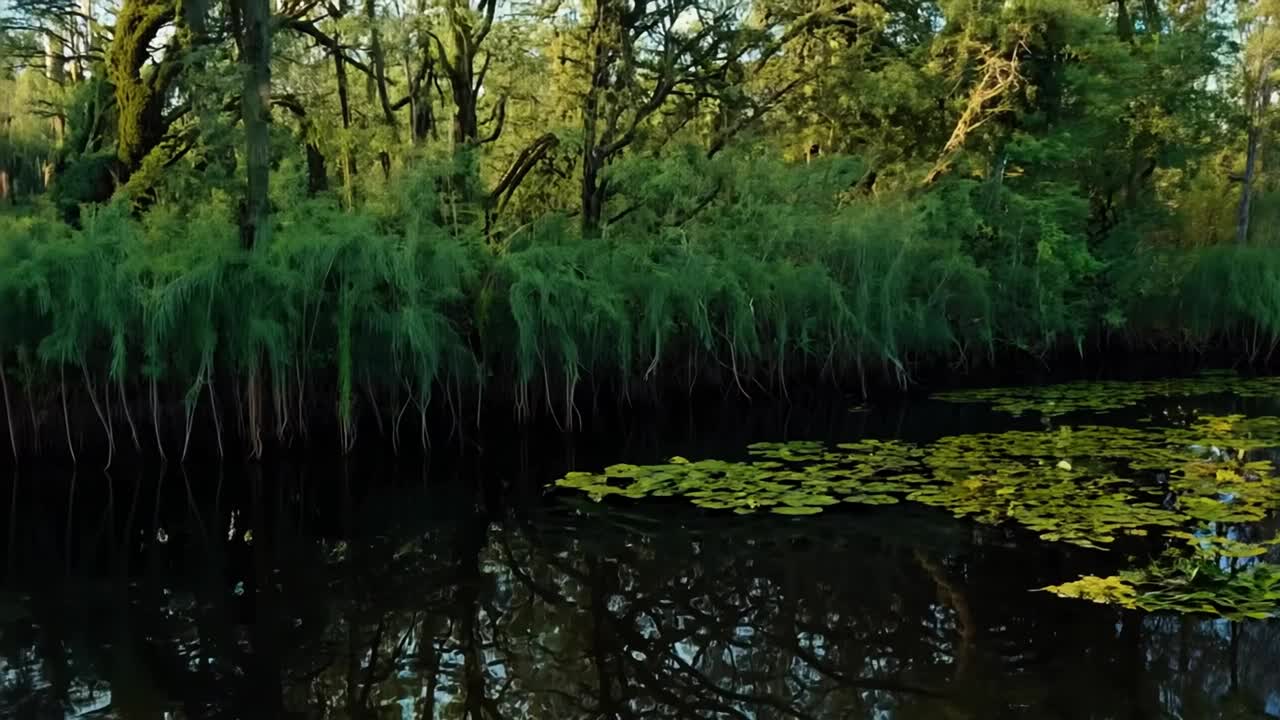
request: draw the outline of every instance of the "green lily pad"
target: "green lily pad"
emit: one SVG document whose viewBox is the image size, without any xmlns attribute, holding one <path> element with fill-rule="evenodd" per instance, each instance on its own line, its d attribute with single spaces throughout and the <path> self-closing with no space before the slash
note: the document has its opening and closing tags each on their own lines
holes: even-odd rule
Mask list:
<svg viewBox="0 0 1280 720">
<path fill-rule="evenodd" d="M 1151 611 L 1210 612 L 1230 618 L 1267 617 L 1280 607 L 1280 569 L 1262 560 L 1280 540 L 1232 535 L 1233 528 L 1251 526 L 1280 508 L 1280 481 L 1270 448 L 1280 448 L 1280 418 L 1229 415 L 1193 418 L 1176 427 L 1079 425 L 1040 430 L 954 435 L 923 445 L 868 438 L 834 445 L 810 441 L 754 444 L 748 448 L 751 462 L 677 458 L 652 466 L 616 464 L 599 473 L 570 472 L 556 484 L 601 502 L 642 501 L 649 497 L 681 497 L 706 511 L 744 514 L 763 512 L 797 516 L 818 514 L 839 504 L 875 506 L 915 501 L 982 524 L 1018 526 L 1044 541 L 1104 551 L 1122 538 L 1163 538 L 1170 552 L 1151 564 L 1106 577 L 1090 576 L 1044 588 L 1060 595 Z"/>
</svg>

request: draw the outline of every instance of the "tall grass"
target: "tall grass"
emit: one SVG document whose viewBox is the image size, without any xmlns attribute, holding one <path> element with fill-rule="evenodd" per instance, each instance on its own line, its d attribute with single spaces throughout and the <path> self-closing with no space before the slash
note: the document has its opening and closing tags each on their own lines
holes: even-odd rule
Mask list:
<svg viewBox="0 0 1280 720">
<path fill-rule="evenodd" d="M 360 213 L 326 200 L 291 198 L 280 205 L 270 246 L 242 251 L 231 207 L 216 198 L 184 207 L 161 205 L 136 218 L 120 205 L 86 208 L 76 229 L 46 213 L 0 216 L 0 374 L 7 442 L 14 457 L 49 451 L 74 456 L 88 445 L 185 457 L 194 436 L 218 452 L 260 454 L 268 443 L 302 442 L 322 427 L 349 450 L 363 432 L 380 432 L 397 451 L 407 442 L 426 444 L 432 415 L 478 423 L 481 408 L 506 405 L 521 419 L 544 414 L 566 429 L 583 424 L 586 397 L 715 383 L 742 393 L 784 393 L 796 377 L 883 378 L 904 382 L 921 363 L 982 364 L 1009 347 L 1039 353 L 1083 346 L 1086 339 L 1109 332 L 1167 347 L 1196 348 L 1227 340 L 1256 360 L 1268 357 L 1280 337 L 1280 262 L 1271 250 L 1235 247 L 1155 251 L 1137 246 L 1097 259 L 1071 220 L 1071 200 L 1004 198 L 997 223 L 981 212 L 992 196 L 977 185 L 953 184 L 921 197 L 867 198 L 850 189 L 861 169 L 840 160 L 784 172 L 778 162 L 730 158 L 704 172 L 677 172 L 632 183 L 616 202 L 637 207 L 600 238 L 581 238 L 572 219 L 549 214 L 494 243 L 478 222 L 462 219 L 429 175 L 404 178 L 402 193 Z"/>
</svg>

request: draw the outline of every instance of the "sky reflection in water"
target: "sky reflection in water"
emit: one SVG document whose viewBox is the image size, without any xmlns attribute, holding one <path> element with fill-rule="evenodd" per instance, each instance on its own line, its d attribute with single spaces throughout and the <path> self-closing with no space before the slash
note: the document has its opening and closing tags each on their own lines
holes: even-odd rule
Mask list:
<svg viewBox="0 0 1280 720">
<path fill-rule="evenodd" d="M 1145 614 L 1027 591 L 1073 576 L 1119 570 L 1125 557 L 1061 543 L 1031 542 L 1023 529 L 978 524 L 909 503 L 879 507 L 845 507 L 807 518 L 711 514 L 674 499 L 624 507 L 506 487 L 473 493 L 458 482 L 421 484 L 408 476 L 373 490 L 348 491 L 375 470 L 354 464 L 321 472 L 281 467 L 182 473 L 101 474 L 21 476 L 12 490 L 0 608 L 0 705 L 9 717 L 46 718 L 93 711 L 93 717 L 297 718 L 1261 718 L 1280 715 L 1280 623 Z M 655 453 L 693 452 L 666 442 Z"/>
</svg>

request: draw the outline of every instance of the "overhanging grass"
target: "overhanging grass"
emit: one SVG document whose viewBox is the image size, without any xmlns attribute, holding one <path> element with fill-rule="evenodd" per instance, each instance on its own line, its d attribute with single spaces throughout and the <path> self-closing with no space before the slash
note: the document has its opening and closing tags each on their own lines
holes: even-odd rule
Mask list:
<svg viewBox="0 0 1280 720">
<path fill-rule="evenodd" d="M 1256 359 L 1271 351 L 1280 335 L 1280 260 L 1268 249 L 1228 247 L 1135 254 L 1125 262 L 1092 260 L 1050 225 L 1030 237 L 1004 235 L 990 225 L 960 225 L 935 196 L 919 202 L 799 203 L 793 194 L 765 192 L 726 201 L 674 226 L 640 218 L 599 238 L 580 238 L 564 218 L 544 217 L 502 246 L 488 245 L 478 227 L 439 220 L 415 200 L 381 214 L 346 212 L 323 200 L 300 201 L 278 212 L 273 243 L 250 253 L 241 249 L 230 209 L 213 202 L 193 209 L 158 207 L 136 219 L 119 205 L 91 209 L 76 230 L 47 215 L 0 216 L 0 343 L 6 422 L 15 456 L 49 447 L 74 450 L 91 433 L 113 448 L 127 444 L 183 455 L 197 425 L 224 451 L 232 438 L 258 454 L 269 435 L 284 441 L 305 436 L 314 419 L 336 420 L 343 446 L 352 447 L 360 427 L 378 426 L 398 447 L 404 426 L 424 430 L 432 405 L 456 417 L 477 410 L 483 396 L 504 398 L 519 418 L 547 412 L 562 427 L 580 424 L 582 388 L 689 387 L 701 380 L 726 384 L 748 394 L 765 385 L 785 393 L 789 377 L 821 375 L 864 379 L 880 372 L 902 381 L 919 362 L 982 363 L 1003 347 L 1045 353 L 1118 328 L 1132 338 L 1192 349 L 1228 337 Z M 1004 251 L 984 256 L 982 239 L 995 236 Z"/>
</svg>

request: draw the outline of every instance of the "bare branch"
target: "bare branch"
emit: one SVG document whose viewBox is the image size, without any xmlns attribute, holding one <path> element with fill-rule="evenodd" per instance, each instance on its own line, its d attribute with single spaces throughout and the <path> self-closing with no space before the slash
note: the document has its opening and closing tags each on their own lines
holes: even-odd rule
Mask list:
<svg viewBox="0 0 1280 720">
<path fill-rule="evenodd" d="M 496 141 L 501 134 L 504 128 L 506 117 L 506 111 L 507 97 L 501 97 L 496 107 L 489 117 L 480 124 L 485 125 L 495 121 L 496 115 L 496 125 L 490 134 L 477 142 L 478 146 Z"/>
<path fill-rule="evenodd" d="M 931 171 L 927 175 L 924 181 L 925 185 L 933 184 L 950 166 L 951 161 L 961 148 L 970 133 L 995 116 L 1010 109 L 1005 98 L 1022 83 L 1019 53 L 1026 48 L 1020 40 L 1008 58 L 992 53 L 984 61 L 982 68 L 982 77 L 977 86 L 971 91 L 969 101 L 957 122 L 952 134 Z M 993 106 L 988 106 L 994 99 L 999 101 Z"/>
<path fill-rule="evenodd" d="M 721 151 L 727 144 L 731 140 L 746 128 L 760 120 L 763 116 L 776 107 L 784 97 L 801 84 L 807 77 L 801 76 L 794 79 L 773 93 L 761 103 L 757 104 L 752 112 L 746 117 L 739 120 L 716 134 L 708 149 L 707 158 L 713 157 Z"/>
<path fill-rule="evenodd" d="M 345 63 L 350 65 L 372 78 L 377 78 L 377 74 L 366 64 L 356 59 L 346 52 L 344 52 L 345 48 L 338 43 L 330 36 L 322 31 L 311 21 L 294 18 L 285 18 L 281 26 L 310 37 L 316 40 L 318 44 L 329 49 L 332 53 L 340 53 Z M 395 84 L 393 79 L 387 77 L 386 81 L 390 86 Z"/>
<path fill-rule="evenodd" d="M 488 200 L 488 206 L 495 208 L 495 214 L 502 212 L 513 194 L 531 170 L 559 145 L 559 140 L 553 133 L 547 133 L 536 139 L 519 154 L 490 194 Z"/>
</svg>

